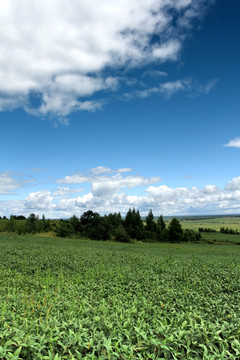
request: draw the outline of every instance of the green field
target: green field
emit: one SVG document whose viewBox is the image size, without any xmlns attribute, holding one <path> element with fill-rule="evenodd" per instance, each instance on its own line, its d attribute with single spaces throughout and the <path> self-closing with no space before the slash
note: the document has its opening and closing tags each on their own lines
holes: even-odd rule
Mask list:
<svg viewBox="0 0 240 360">
<path fill-rule="evenodd" d="M 231 228 L 235 230 L 237 229 L 240 233 L 240 216 L 197 216 L 195 217 L 180 217 L 179 219 L 181 223 L 183 228 L 186 229 L 198 230 L 199 227 L 208 228 L 210 228 L 219 231 L 221 227 L 227 228 L 225 227 Z M 166 218 L 167 219 L 167 223 L 168 223 L 168 219 Z"/>
<path fill-rule="evenodd" d="M 61 239 L 31 236 L 8 236 L 0 235 L 0 359 L 165 359 L 240 359 L 240 247 L 232 245 L 186 244 L 125 244 L 72 239 Z"/>
</svg>

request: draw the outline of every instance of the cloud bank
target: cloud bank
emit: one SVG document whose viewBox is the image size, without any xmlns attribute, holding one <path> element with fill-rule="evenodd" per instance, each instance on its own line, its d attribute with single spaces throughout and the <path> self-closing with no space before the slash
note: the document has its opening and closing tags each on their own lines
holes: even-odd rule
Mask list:
<svg viewBox="0 0 240 360">
<path fill-rule="evenodd" d="M 173 61 L 177 59 L 182 48 L 184 39 L 192 25 L 193 21 L 202 17 L 207 6 L 214 1 L 200 0 L 104 0 L 100 2 L 96 0 L 71 0 L 67 1 L 60 0 L 40 1 L 23 0 L 19 2 L 14 0 L 2 0 L 0 6 L 0 28 L 1 38 L 0 61 L 0 111 L 22 108 L 29 113 L 42 116 L 54 116 L 65 122 L 64 118 L 72 112 L 82 110 L 93 111 L 102 107 L 104 103 L 104 94 L 99 101 L 92 96 L 98 92 L 113 91 L 119 87 L 119 78 L 116 70 L 142 66 L 151 63 L 162 63 L 169 60 Z"/>
<path fill-rule="evenodd" d="M 232 214 L 239 213 L 240 209 L 240 176 L 232 179 L 222 189 L 213 184 L 208 184 L 202 188 L 196 187 L 170 187 L 162 183 L 161 177 L 144 177 L 139 175 L 125 174 L 132 169 L 124 168 L 121 173 L 106 167 L 101 166 L 92 169 L 85 174 L 76 174 L 55 180 L 55 184 L 60 184 L 53 190 L 44 189 L 29 193 L 23 200 L 5 201 L 0 201 L 0 215 L 20 214 L 27 215 L 32 212 L 39 215 L 44 214 L 48 217 L 57 218 L 68 217 L 74 214 L 79 216 L 85 211 L 89 209 L 104 214 L 112 212 L 120 212 L 124 215 L 130 207 L 135 207 L 139 209 L 142 215 L 146 215 L 151 208 L 155 215 L 190 215 L 213 214 Z M 0 178 L 0 189 L 4 189 L 1 194 L 7 194 L 7 191 L 11 191 L 11 186 L 16 187 L 21 185 L 19 184 L 11 185 L 11 181 L 9 181 L 10 186 L 3 188 L 6 181 L 7 175 Z"/>
</svg>

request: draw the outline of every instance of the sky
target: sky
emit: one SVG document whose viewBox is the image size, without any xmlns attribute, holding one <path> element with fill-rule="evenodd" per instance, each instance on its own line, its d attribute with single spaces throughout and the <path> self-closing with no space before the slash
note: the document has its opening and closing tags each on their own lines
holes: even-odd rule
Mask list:
<svg viewBox="0 0 240 360">
<path fill-rule="evenodd" d="M 90 209 L 101 214 L 120 211 L 124 215 L 130 207 L 139 209 L 141 214 L 146 215 L 151 208 L 155 216 L 177 215 L 240 214 L 240 132 L 239 125 L 240 103 L 240 47 L 239 43 L 240 25 L 240 2 L 235 0 L 101 0 L 68 0 L 40 0 L 36 2 L 29 0 L 0 0 L 0 216 L 39 214 L 51 218 L 67 218 L 74 214 L 78 216 Z"/>
</svg>

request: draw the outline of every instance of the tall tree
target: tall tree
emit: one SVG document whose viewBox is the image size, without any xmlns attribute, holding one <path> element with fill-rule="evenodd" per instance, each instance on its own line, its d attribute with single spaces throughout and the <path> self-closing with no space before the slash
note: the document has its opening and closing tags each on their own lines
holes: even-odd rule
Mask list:
<svg viewBox="0 0 240 360">
<path fill-rule="evenodd" d="M 147 216 L 146 217 L 145 222 L 146 220 L 146 225 L 144 230 L 145 234 L 144 237 L 148 240 L 156 240 L 157 236 L 156 229 L 157 231 L 157 225 L 155 221 L 154 220 L 154 216 L 151 209 L 150 210 Z"/>
<path fill-rule="evenodd" d="M 165 230 L 166 226 L 166 225 L 163 219 L 162 215 L 160 215 L 160 217 L 158 219 L 157 223 L 162 231 Z"/>
<path fill-rule="evenodd" d="M 183 230 L 180 223 L 176 218 L 172 218 L 171 222 L 169 223 L 168 232 L 168 240 L 171 242 L 178 242 L 182 240 Z"/>
<path fill-rule="evenodd" d="M 124 220 L 123 224 L 125 229 L 129 235 L 132 239 L 136 239 L 138 240 L 142 239 L 143 235 L 143 223 L 138 209 L 136 212 L 135 208 L 132 209 L 130 208 Z"/>
<path fill-rule="evenodd" d="M 69 219 L 69 223 L 72 229 L 72 231 L 75 235 L 76 234 L 81 232 L 81 223 L 77 216 L 75 215 L 74 215 Z"/>
</svg>

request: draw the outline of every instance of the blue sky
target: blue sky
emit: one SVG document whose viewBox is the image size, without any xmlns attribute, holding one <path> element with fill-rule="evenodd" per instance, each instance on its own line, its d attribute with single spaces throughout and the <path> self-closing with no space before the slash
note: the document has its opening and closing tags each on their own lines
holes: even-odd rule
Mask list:
<svg viewBox="0 0 240 360">
<path fill-rule="evenodd" d="M 240 177 L 239 166 L 240 144 L 239 115 L 240 53 L 239 39 L 240 27 L 239 23 L 240 3 L 236 1 L 172 0 L 134 0 L 130 2 L 126 0 L 103 0 L 100 6 L 97 0 L 83 1 L 72 0 L 67 3 L 61 0 L 31 2 L 26 0 L 17 3 L 13 0 L 3 0 L 0 6 L 1 41 L 0 60 L 0 215 L 35 213 L 55 218 L 81 214 L 89 209 L 103 213 L 120 211 L 124 214 L 130 206 L 138 208 L 145 215 L 151 207 L 155 215 L 236 214 L 240 209 Z"/>
</svg>

